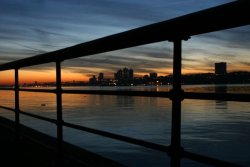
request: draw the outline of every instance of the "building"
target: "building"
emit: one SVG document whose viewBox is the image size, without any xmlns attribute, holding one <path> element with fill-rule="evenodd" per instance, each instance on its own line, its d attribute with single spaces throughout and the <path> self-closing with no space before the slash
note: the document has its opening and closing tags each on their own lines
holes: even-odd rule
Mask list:
<svg viewBox="0 0 250 167">
<path fill-rule="evenodd" d="M 123 77 L 123 73 L 121 69 L 117 71 L 118 72 L 114 74 L 114 79 L 118 81 L 121 81 Z"/>
<path fill-rule="evenodd" d="M 99 73 L 98 78 L 99 83 L 100 82 L 104 80 L 104 74 L 103 73 Z"/>
<path fill-rule="evenodd" d="M 215 63 L 215 75 L 225 75 L 227 72 L 227 66 L 225 62 L 221 62 L 219 63 Z"/>
<path fill-rule="evenodd" d="M 115 80 L 116 80 L 118 85 L 129 85 L 133 84 L 133 69 L 123 68 L 124 69 L 119 69 L 114 75 Z"/>
<path fill-rule="evenodd" d="M 143 78 L 143 83 L 146 85 L 150 84 L 149 83 L 149 76 L 148 75 L 144 75 Z"/>
<path fill-rule="evenodd" d="M 126 81 L 128 80 L 129 76 L 129 69 L 128 68 L 124 68 L 122 71 L 123 75 L 123 80 Z"/>
<path fill-rule="evenodd" d="M 96 85 L 97 84 L 97 80 L 94 74 L 92 77 L 92 78 L 89 79 L 89 84 L 92 85 Z"/>
<path fill-rule="evenodd" d="M 225 62 L 221 62 L 219 63 L 215 63 L 215 74 L 214 83 L 217 84 L 227 84 L 227 71 L 226 67 L 227 67 Z"/>
<path fill-rule="evenodd" d="M 155 80 L 157 79 L 157 73 L 150 73 L 150 79 Z"/>
<path fill-rule="evenodd" d="M 154 85 L 157 83 L 157 73 L 153 72 L 154 73 L 150 73 L 149 78 L 150 76 L 150 81 L 151 83 L 149 84 Z"/>
<path fill-rule="evenodd" d="M 132 81 L 134 77 L 133 73 L 133 69 L 129 69 L 128 73 L 128 77 L 130 81 Z"/>
</svg>

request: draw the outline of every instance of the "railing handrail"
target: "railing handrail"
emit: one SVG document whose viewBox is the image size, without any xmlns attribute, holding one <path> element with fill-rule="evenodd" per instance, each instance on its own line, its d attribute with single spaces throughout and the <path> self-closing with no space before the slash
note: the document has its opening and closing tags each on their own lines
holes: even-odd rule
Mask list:
<svg viewBox="0 0 250 167">
<path fill-rule="evenodd" d="M 23 59 L 7 63 L 0 65 L 0 71 L 8 70 L 16 68 L 20 68 L 29 66 L 61 61 L 100 53 L 122 49 L 141 45 L 164 41 L 168 40 L 172 41 L 176 39 L 186 39 L 194 35 L 202 34 L 210 32 L 222 30 L 246 25 L 250 24 L 250 17 L 249 13 L 250 9 L 250 2 L 247 0 L 240 0 L 204 10 L 189 14 L 179 17 L 145 26 L 120 33 L 112 35 L 77 45 L 54 51 Z"/>
</svg>

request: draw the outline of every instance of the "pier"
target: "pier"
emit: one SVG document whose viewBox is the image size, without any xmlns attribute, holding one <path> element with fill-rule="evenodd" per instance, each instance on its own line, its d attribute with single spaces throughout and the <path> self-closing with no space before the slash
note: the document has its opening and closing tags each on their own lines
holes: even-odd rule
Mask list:
<svg viewBox="0 0 250 167">
<path fill-rule="evenodd" d="M 2 106 L 0 101 L 0 108 L 15 113 L 15 120 L 11 121 L 0 117 L 0 123 L 1 143 L 4 163 L 15 166 L 16 162 L 20 166 L 121 166 L 123 165 L 98 155 L 72 145 L 63 140 L 63 127 L 79 130 L 79 133 L 91 133 L 136 145 L 159 151 L 164 153 L 171 158 L 170 167 L 181 167 L 181 159 L 185 158 L 205 164 L 216 166 L 240 166 L 240 165 L 205 156 L 200 154 L 187 151 L 181 144 L 181 112 L 182 100 L 187 99 L 217 100 L 250 102 L 250 94 L 234 94 L 224 93 L 220 94 L 214 93 L 200 93 L 184 92 L 181 85 L 182 55 L 182 47 L 183 43 L 193 36 L 247 25 L 250 25 L 250 2 L 246 0 L 239 0 L 215 7 L 176 18 L 138 28 L 123 32 L 66 48 L 7 63 L 0 65 L 0 71 L 14 70 L 15 78 L 15 84 L 14 88 L 1 88 L 0 90 L 7 90 L 15 92 L 15 107 L 13 108 Z M 70 59 L 87 56 L 132 47 L 153 43 L 163 41 L 170 41 L 173 45 L 173 87 L 171 91 L 167 92 L 124 91 L 75 90 L 63 90 L 61 83 L 61 63 Z M 62 94 L 87 94 L 125 96 L 154 97 L 169 98 L 172 102 L 172 110 L 171 143 L 167 146 L 112 133 L 66 122 L 63 119 Z M 19 70 L 25 67 L 49 63 L 55 63 L 56 79 L 56 88 L 52 90 L 50 89 L 23 89 L 19 87 Z M 19 91 L 46 93 L 56 94 L 57 114 L 56 120 L 29 113 L 20 109 Z M 21 114 L 37 119 L 49 122 L 55 125 L 57 129 L 57 134 L 55 138 L 48 136 L 23 125 L 19 118 Z"/>
</svg>

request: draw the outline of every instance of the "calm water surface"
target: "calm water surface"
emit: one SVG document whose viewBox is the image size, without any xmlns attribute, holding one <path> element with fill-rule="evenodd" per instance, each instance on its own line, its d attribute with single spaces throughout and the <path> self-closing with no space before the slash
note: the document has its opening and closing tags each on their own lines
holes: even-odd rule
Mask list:
<svg viewBox="0 0 250 167">
<path fill-rule="evenodd" d="M 96 95 L 75 95 L 65 94 L 63 97 L 63 119 L 67 122 L 116 133 L 165 145 L 170 145 L 171 121 L 171 102 L 168 98 L 112 96 Z M 248 166 L 250 166 L 250 104 L 241 102 L 210 101 L 200 100 L 184 100 L 182 104 L 182 146 L 188 150 L 210 156 Z M 64 128 L 64 140 L 76 145 L 118 161 L 128 166 L 136 167 L 141 166 L 155 167 L 156 166 L 169 166 L 169 158 L 166 154 L 141 147 L 132 145 L 80 131 Z M 51 118 L 56 118 L 56 98 L 54 94 L 40 93 L 20 92 L 20 98 L 21 110 L 26 111 Z M 184 91 L 195 92 L 217 92 L 240 93 L 250 93 L 250 85 L 231 85 L 227 86 L 201 85 L 194 85 L 192 86 L 184 86 Z M 21 122 L 26 125 L 30 126 L 52 136 L 56 136 L 56 127 L 52 124 L 32 118 L 21 115 Z M 73 87 L 64 89 L 87 89 L 136 90 L 159 91 L 169 91 L 170 86 L 154 87 Z M 14 93 L 9 91 L 0 91 L 0 105 L 14 107 Z M 201 166 L 203 165 L 184 159 L 182 161 L 183 166 Z M 0 114 L 13 120 L 14 116 L 10 111 L 0 110 Z"/>
</svg>

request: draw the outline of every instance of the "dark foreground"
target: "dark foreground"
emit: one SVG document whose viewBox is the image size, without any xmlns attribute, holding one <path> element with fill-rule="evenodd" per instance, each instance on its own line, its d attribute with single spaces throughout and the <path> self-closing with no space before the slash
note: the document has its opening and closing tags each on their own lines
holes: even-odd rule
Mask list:
<svg viewBox="0 0 250 167">
<path fill-rule="evenodd" d="M 81 166 L 86 167 L 93 166 L 97 167 L 100 166 L 104 166 L 117 167 L 122 165 L 98 155 L 64 142 L 63 147 L 63 156 L 59 160 L 56 148 L 56 139 L 54 138 L 21 125 L 20 128 L 20 136 L 17 136 L 15 132 L 14 123 L 11 121 L 4 118 L 0 117 L 0 162 L 0 166 L 5 166 L 12 167 L 10 166 L 41 167 L 52 167 L 57 166 L 64 167 L 62 166 L 76 167 Z"/>
</svg>

